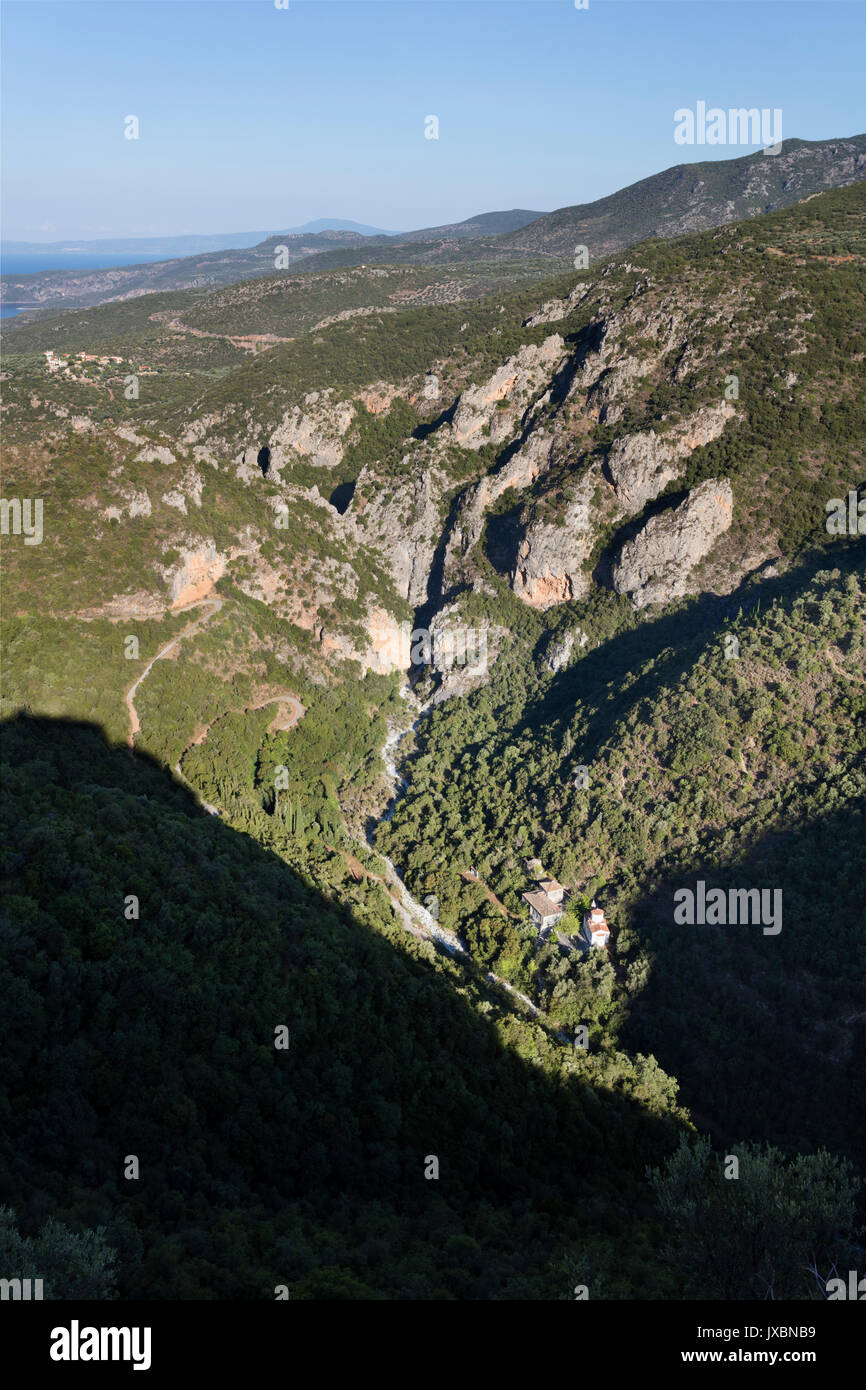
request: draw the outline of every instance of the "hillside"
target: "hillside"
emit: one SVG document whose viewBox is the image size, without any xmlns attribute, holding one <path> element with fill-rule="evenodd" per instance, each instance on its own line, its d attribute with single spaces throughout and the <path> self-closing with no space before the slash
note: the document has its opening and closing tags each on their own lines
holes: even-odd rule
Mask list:
<svg viewBox="0 0 866 1390">
<path fill-rule="evenodd" d="M 740 226 L 656 245 L 601 265 L 592 279 L 564 278 L 496 300 L 351 317 L 250 356 L 207 328 L 224 312 L 245 327 L 243 291 L 179 305 L 192 330 L 155 348 L 122 331 L 124 314 L 139 328 L 130 305 L 91 311 L 100 354 L 122 359 L 102 365 L 74 358 L 62 368 L 30 353 L 6 357 L 7 488 L 63 507 L 64 522 L 6 580 L 10 605 L 56 614 L 155 616 L 201 584 L 227 578 L 320 644 L 372 670 L 396 670 L 400 623 L 421 612 L 444 610 L 461 594 L 507 593 L 516 609 L 544 612 L 564 601 L 590 603 L 611 591 L 641 606 L 707 588 L 727 593 L 749 573 L 827 538 L 825 503 L 861 481 L 862 408 L 864 185 L 856 185 Z M 108 562 L 56 583 L 93 528 Z M 123 384 L 130 372 L 138 378 L 139 399 L 127 399 Z M 285 299 L 276 287 L 274 322 Z M 267 448 L 267 478 L 256 463 Z"/>
<path fill-rule="evenodd" d="M 224 250 L 155 263 L 91 272 L 51 272 L 0 279 L 0 300 L 36 305 L 28 320 L 65 308 L 78 309 L 164 291 L 214 287 L 273 273 L 279 248 L 289 250 L 283 276 L 332 271 L 361 266 L 428 266 L 445 278 L 459 270 L 471 276 L 474 263 L 483 262 L 488 275 L 495 266 L 498 279 L 488 287 L 507 289 L 522 263 L 526 278 L 541 278 L 550 272 L 549 260 L 571 265 L 577 245 L 585 245 L 593 262 L 648 237 L 675 237 L 791 205 L 814 193 L 866 178 L 866 135 L 848 139 L 813 142 L 786 140 L 778 156 L 750 155 L 724 161 L 684 164 L 651 176 L 598 201 L 541 215 L 519 209 L 480 215 L 462 222 L 393 235 L 363 236 L 348 230 L 274 234 L 252 247 Z"/>
<path fill-rule="evenodd" d="M 520 229 L 544 216 L 542 213 L 520 209 L 512 209 L 507 211 L 484 213 L 464 220 L 458 223 L 444 224 L 397 235 L 401 242 L 434 241 L 442 237 L 447 237 L 459 239 L 503 235 Z"/>
<path fill-rule="evenodd" d="M 381 899 L 342 905 L 312 886 L 279 855 L 207 816 L 146 757 L 132 762 L 87 726 L 23 719 L 3 730 L 4 858 L 11 880 L 3 913 L 2 1205 L 12 1205 L 24 1230 L 50 1213 L 67 1226 L 103 1227 L 102 1238 L 117 1255 L 118 1295 L 127 1298 L 273 1298 L 276 1285 L 289 1284 L 292 1299 L 567 1297 L 571 1248 L 609 1263 L 615 1291 L 627 1295 L 632 1278 L 651 1279 L 650 1238 L 624 1219 L 623 1202 L 652 1216 L 637 1154 L 664 1155 L 673 1126 L 634 1100 L 592 1090 L 570 1061 L 524 1032 L 521 1044 L 477 981 L 446 978 L 406 937 L 385 939 L 387 910 Z M 628 1240 L 631 1274 L 617 1277 L 611 1249 Z M 438 1181 L 424 1180 L 431 1154 L 441 1165 Z M 140 1159 L 140 1176 L 126 1180 L 129 1153 Z M 598 1178 L 569 1161 L 578 1151 Z M 141 917 L 123 910 L 133 892 Z"/>
<path fill-rule="evenodd" d="M 6 497 L 42 501 L 40 543 L 5 536 L 3 711 L 7 743 L 14 1059 L 6 1105 L 33 1183 L 11 1149 L 5 1202 L 32 1228 L 58 1206 L 71 1229 L 108 1223 L 128 1297 L 169 1278 L 172 1297 L 261 1296 L 287 1263 L 303 1297 L 562 1297 L 584 1269 L 608 1297 L 765 1296 L 765 1249 L 740 1251 L 721 1294 L 712 1274 L 657 1255 L 672 1228 L 666 1186 L 679 1136 L 701 1133 L 790 1175 L 863 1171 L 863 798 L 866 787 L 866 533 L 856 507 L 866 492 L 866 183 L 861 181 L 734 224 L 640 245 L 548 279 L 432 307 L 365 298 L 415 289 L 408 266 L 339 287 L 360 313 L 332 309 L 330 279 L 273 280 L 105 306 L 16 329 L 5 363 Z M 608 951 L 582 951 L 536 936 L 522 900 L 534 858 L 569 891 L 568 930 L 597 896 L 613 929 Z M 159 1155 L 155 1196 L 131 1200 L 109 1155 L 136 1151 L 125 1095 L 144 1094 L 163 1054 L 147 1023 L 147 1009 L 192 1040 L 140 1119 L 141 1152 Z M 781 931 L 677 923 L 674 895 L 696 884 L 782 892 Z M 51 1042 L 86 1100 L 68 1116 L 48 1076 L 44 1106 L 27 1120 L 27 1069 Z M 807 1240 L 844 1258 L 854 1226 L 845 1194 L 828 1225 L 801 1235 L 779 1289 L 800 1298 Z M 288 1001 L 315 1064 L 281 1078 L 268 1041 Z M 408 1176 L 460 1138 L 460 1175 L 432 1207 Z M 42 981 L 85 1027 L 81 1050 L 34 1000 Z M 168 862 L 174 875 L 134 932 L 113 907 L 130 891 L 148 905 Z M 69 1148 L 55 1167 L 38 1144 L 61 1110 Z M 481 662 L 442 661 L 442 643 L 472 636 Z M 243 1096 L 239 1124 L 216 1114 L 215 1093 Z M 103 1062 L 114 1027 L 124 1035 L 119 1076 Z M 258 317 L 280 341 L 241 342 Z M 432 636 L 433 651 L 413 650 L 412 629 Z M 284 700 L 303 716 L 282 721 L 271 706 Z M 845 529 L 826 524 L 844 498 Z"/>
<path fill-rule="evenodd" d="M 649 1052 L 682 1084 L 684 1102 L 721 1145 L 747 1136 L 791 1148 L 827 1146 L 863 1158 L 866 956 L 860 890 L 866 854 L 866 539 L 834 557 L 794 566 L 784 578 L 746 585 L 728 601 L 706 599 L 640 626 L 606 615 L 607 634 L 590 625 L 588 653 L 554 673 L 544 658 L 550 641 L 526 630 L 495 664 L 489 683 L 460 702 L 446 702 L 418 729 L 416 750 L 404 768 L 411 787 L 376 844 L 401 864 L 416 895 L 437 895 L 442 925 L 463 929 L 475 956 L 539 999 L 557 1020 L 589 1023 L 592 1036 Z M 616 925 L 611 996 L 601 998 L 588 964 L 569 971 L 554 944 L 527 955 L 516 929 L 497 924 L 459 869 L 472 863 L 508 910 L 519 919 L 527 856 L 541 856 L 549 874 L 576 889 L 582 902 L 598 896 Z M 710 887 L 756 886 L 782 893 L 779 932 L 765 935 L 759 926 L 677 926 L 673 892 L 700 879 Z"/>
<path fill-rule="evenodd" d="M 250 247 L 225 247 L 175 259 L 96 270 L 47 271 L 18 276 L 3 276 L 0 280 L 0 297 L 3 301 L 36 306 L 36 310 L 66 306 L 84 307 L 169 290 L 222 284 L 274 271 L 274 245 L 287 245 L 289 264 L 333 249 L 334 245 L 357 247 L 365 242 L 359 232 L 328 230 L 317 233 L 270 236 Z"/>
<path fill-rule="evenodd" d="M 204 244 L 193 254 L 173 253 L 178 257 L 153 263 L 87 271 L 47 271 L 24 275 L 4 275 L 0 280 L 0 301 L 31 305 L 36 320 L 61 307 L 79 309 L 172 290 L 223 285 L 272 273 L 279 263 L 284 277 L 308 268 L 320 271 L 369 263 L 442 264 L 458 242 L 479 240 L 492 247 L 484 259 L 524 260 L 508 250 L 498 256 L 495 251 L 498 234 L 518 229 L 540 216 L 533 212 L 514 210 L 508 212 L 484 214 L 461 222 L 404 234 L 354 229 L 355 223 L 337 227 L 313 222 L 309 227 L 265 235 L 252 246 L 243 238 L 213 238 L 217 243 L 212 249 Z M 478 260 L 473 248 L 464 253 L 464 260 Z"/>
<path fill-rule="evenodd" d="M 674 237 L 783 208 L 823 190 L 843 186 L 866 177 L 866 134 L 845 139 L 809 142 L 797 139 L 785 140 L 778 155 L 768 156 L 761 152 L 727 160 L 681 164 L 640 181 L 612 195 L 592 203 L 559 209 L 503 239 L 503 244 L 515 249 L 560 256 L 572 256 L 576 245 L 587 245 L 593 260 L 650 237 Z"/>
</svg>

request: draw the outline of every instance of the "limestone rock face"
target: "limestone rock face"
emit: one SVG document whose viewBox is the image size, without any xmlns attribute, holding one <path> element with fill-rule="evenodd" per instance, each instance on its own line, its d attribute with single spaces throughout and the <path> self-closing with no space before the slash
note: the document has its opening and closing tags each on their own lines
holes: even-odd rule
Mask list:
<svg viewBox="0 0 866 1390">
<path fill-rule="evenodd" d="M 437 685 L 431 699 L 433 705 L 453 697 L 465 695 L 485 682 L 507 636 L 506 629 L 487 620 L 467 620 L 463 615 L 458 604 L 451 603 L 435 614 L 430 627 L 429 654 Z"/>
<path fill-rule="evenodd" d="M 152 509 L 150 499 L 145 489 L 137 490 L 134 487 L 130 489 L 128 496 L 128 513 L 131 519 L 137 516 L 150 516 Z"/>
<path fill-rule="evenodd" d="M 653 430 L 628 436 L 616 441 L 607 456 L 606 466 L 619 502 L 627 514 L 635 514 L 662 492 L 666 485 L 680 474 L 682 463 L 694 449 L 710 442 L 719 436 L 730 418 L 735 414 L 734 407 L 725 401 L 701 410 L 663 434 L 657 435 Z"/>
<path fill-rule="evenodd" d="M 635 384 L 643 377 L 650 375 L 671 352 L 682 352 L 686 323 L 685 315 L 677 310 L 672 313 L 665 309 L 644 309 L 643 305 L 648 281 L 639 284 L 624 308 L 614 312 L 603 312 L 589 328 L 589 346 L 583 355 L 569 391 L 569 400 L 583 400 L 588 415 L 602 423 L 614 424 L 621 416 Z M 638 348 L 634 339 L 638 331 L 643 344 Z"/>
<path fill-rule="evenodd" d="M 310 392 L 304 398 L 304 409 L 297 405 L 285 414 L 279 426 L 266 437 L 249 437 L 238 459 L 237 475 L 243 482 L 251 482 L 262 476 L 256 462 L 259 450 L 264 447 L 270 448 L 269 476 L 279 478 L 281 470 L 299 456 L 306 462 L 324 469 L 332 469 L 342 461 L 344 450 L 344 437 L 356 414 L 352 402 L 334 400 L 334 390 L 330 389 Z"/>
<path fill-rule="evenodd" d="M 369 613 L 367 621 L 369 648 L 362 658 L 362 663 L 375 673 L 387 674 L 395 670 L 406 670 L 405 651 L 406 641 L 404 625 L 383 608 L 375 607 Z"/>
<path fill-rule="evenodd" d="M 719 536 L 731 527 L 733 508 L 732 490 L 727 480 L 709 479 L 697 486 L 677 508 L 651 518 L 637 535 L 624 546 L 613 566 L 612 577 L 616 593 L 630 593 L 635 608 L 640 609 L 652 603 L 664 603 L 689 593 L 689 576 L 692 569 L 712 548 Z"/>
<path fill-rule="evenodd" d="M 136 462 L 147 462 L 167 464 L 172 464 L 176 461 L 175 456 L 167 446 L 147 445 L 136 457 Z"/>
<path fill-rule="evenodd" d="M 381 561 L 389 567 L 397 592 L 415 608 L 426 602 L 428 578 L 441 532 L 440 499 L 447 487 L 447 475 L 439 469 L 420 465 L 409 476 L 393 482 L 377 478 L 373 469 L 366 467 L 361 472 L 346 520 L 359 541 L 377 549 Z"/>
<path fill-rule="evenodd" d="M 393 671 L 405 671 L 409 664 L 410 626 L 401 622 L 385 609 L 375 604 L 369 607 L 365 621 L 366 643 L 360 648 L 343 632 L 330 632 L 323 626 L 316 631 L 325 655 L 333 653 L 342 658 L 358 662 L 364 672 L 370 671 L 376 674 L 387 674 Z"/>
<path fill-rule="evenodd" d="M 554 444 L 552 435 L 537 429 L 530 434 L 521 448 L 517 450 L 497 472 L 484 476 L 468 493 L 462 505 L 450 535 L 446 551 L 445 573 L 449 583 L 455 580 L 461 559 L 468 554 L 481 537 L 487 510 L 510 488 L 520 492 L 530 486 L 550 465 Z"/>
<path fill-rule="evenodd" d="M 531 607 L 546 609 L 556 604 L 585 596 L 590 586 L 590 576 L 583 568 L 592 548 L 594 534 L 590 526 L 588 497 L 584 494 L 577 497 L 568 507 L 563 524 L 541 520 L 531 521 L 518 547 L 516 565 L 512 580 L 512 590 Z"/>
<path fill-rule="evenodd" d="M 552 299 L 542 304 L 541 308 L 525 320 L 523 326 L 528 327 L 560 321 L 571 313 L 586 298 L 593 286 L 593 282 L 589 279 L 578 282 L 568 296 L 560 299 Z"/>
<path fill-rule="evenodd" d="M 588 639 L 587 634 L 577 627 L 567 631 L 564 635 L 556 636 L 550 641 L 544 654 L 544 664 L 551 673 L 555 674 L 569 665 L 575 642 L 581 650 L 587 645 Z"/>
<path fill-rule="evenodd" d="M 451 425 L 452 441 L 464 448 L 477 449 L 490 442 L 503 443 L 513 437 L 515 423 L 544 384 L 549 381 L 563 355 L 565 344 L 559 333 L 549 336 L 540 346 L 531 344 L 523 346 L 510 358 L 481 386 L 468 388 L 459 399 Z"/>
<path fill-rule="evenodd" d="M 211 541 L 197 548 L 181 550 L 181 560 L 167 572 L 171 603 L 178 607 L 191 603 L 207 595 L 217 580 L 226 572 L 227 557 L 219 553 L 214 543 Z"/>
</svg>

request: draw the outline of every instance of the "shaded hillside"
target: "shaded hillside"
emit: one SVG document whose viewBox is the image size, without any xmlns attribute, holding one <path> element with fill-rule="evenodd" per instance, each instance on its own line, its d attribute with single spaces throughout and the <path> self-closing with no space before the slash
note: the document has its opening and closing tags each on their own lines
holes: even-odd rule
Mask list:
<svg viewBox="0 0 866 1390">
<path fill-rule="evenodd" d="M 140 1298 L 273 1298 L 275 1285 L 288 1284 L 292 1297 L 429 1299 L 568 1296 L 557 1261 L 572 1248 L 609 1266 L 614 1296 L 661 1291 L 653 1266 L 643 1162 L 669 1149 L 677 1126 L 630 1100 L 592 1091 L 579 1077 L 525 1061 L 501 1043 L 472 982 L 462 998 L 414 948 L 384 941 L 374 903 L 348 909 L 324 898 L 276 855 L 198 810 L 189 795 L 147 759 L 107 747 L 96 729 L 68 723 L 20 719 L 3 727 L 4 846 L 2 1151 L 0 1205 L 12 1205 L 26 1234 L 52 1215 L 73 1229 L 102 1225 L 118 1257 L 119 1295 Z M 123 1177 L 132 1154 L 141 1164 L 137 1180 Z M 439 1161 L 439 1179 L 424 1179 L 432 1155 Z M 288 1028 L 288 1047 L 275 1048 L 275 1030 Z M 612 1258 L 621 1241 L 629 1261 Z"/>
<path fill-rule="evenodd" d="M 599 1036 L 649 1050 L 680 1080 L 697 1122 L 727 1144 L 747 1137 L 797 1148 L 828 1144 L 862 1161 L 864 994 L 866 967 L 862 887 L 866 864 L 866 585 L 863 540 L 843 540 L 833 559 L 812 559 L 780 579 L 748 584 L 726 601 L 703 598 L 636 626 L 626 613 L 584 613 L 587 648 L 554 674 L 545 660 L 551 642 L 527 628 L 494 668 L 490 681 L 464 701 L 445 704 L 418 729 L 416 752 L 405 767 L 411 786 L 377 843 L 403 866 L 414 892 L 437 895 L 443 925 L 459 925 L 488 960 L 543 1002 L 553 1018 L 593 1019 Z M 572 888 L 581 903 L 598 896 L 612 925 L 612 974 L 602 997 L 592 964 L 563 958 L 552 944 L 518 962 L 519 928 L 481 912 L 477 892 L 460 878 L 459 868 L 472 863 L 519 922 L 529 856 L 540 856 L 547 872 Z M 780 931 L 765 935 L 760 924 L 677 925 L 673 893 L 700 880 L 709 887 L 765 889 L 781 893 Z"/>
</svg>

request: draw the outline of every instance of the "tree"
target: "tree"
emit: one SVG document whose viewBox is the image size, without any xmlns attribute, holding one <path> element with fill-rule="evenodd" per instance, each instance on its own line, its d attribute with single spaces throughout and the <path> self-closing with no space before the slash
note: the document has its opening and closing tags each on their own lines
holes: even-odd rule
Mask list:
<svg viewBox="0 0 866 1390">
<path fill-rule="evenodd" d="M 839 1259 L 853 1237 L 854 1199 L 859 1186 L 849 1162 L 824 1150 L 787 1161 L 780 1151 L 768 1145 L 741 1144 L 732 1155 L 713 1154 L 709 1138 L 699 1137 L 692 1145 L 684 1135 L 677 1150 L 661 1167 L 647 1170 L 669 1236 L 663 1258 L 682 1280 L 684 1296 L 732 1299 L 810 1297 L 810 1266 L 828 1267 Z M 726 1176 L 736 1171 L 730 1159 L 738 1159 L 738 1175 Z"/>
<path fill-rule="evenodd" d="M 116 1296 L 114 1268 L 115 1254 L 105 1239 L 105 1227 L 100 1227 L 77 1234 L 54 1218 L 49 1218 L 36 1237 L 23 1238 L 18 1231 L 14 1212 L 8 1207 L 0 1208 L 0 1266 L 6 1278 L 39 1279 L 43 1280 L 43 1299 L 109 1299 Z"/>
</svg>

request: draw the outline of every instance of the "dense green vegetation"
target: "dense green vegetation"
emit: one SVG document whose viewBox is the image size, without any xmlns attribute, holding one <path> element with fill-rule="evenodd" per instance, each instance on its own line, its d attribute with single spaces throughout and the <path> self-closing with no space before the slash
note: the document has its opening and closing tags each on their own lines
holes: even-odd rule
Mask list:
<svg viewBox="0 0 866 1390">
<path fill-rule="evenodd" d="M 665 1224 L 662 1260 L 677 1273 L 688 1296 L 697 1298 L 742 1299 L 747 1296 L 763 1299 L 822 1298 L 830 1268 L 849 1253 L 839 1233 L 852 1230 L 856 1185 L 850 1164 L 823 1151 L 786 1162 L 784 1154 L 768 1145 L 743 1145 L 738 1154 L 726 1156 L 724 1172 L 707 1139 L 691 1145 L 683 1138 L 676 1154 L 650 1174 Z"/>
<path fill-rule="evenodd" d="M 866 775 L 866 539 L 826 533 L 826 500 L 863 486 L 866 188 L 862 183 L 733 228 L 643 245 L 594 269 L 587 295 L 567 318 L 525 327 L 542 299 L 570 293 L 574 274 L 472 302 L 375 312 L 306 332 L 323 307 L 359 307 L 367 282 L 310 276 L 159 297 L 160 310 L 221 331 L 301 326 L 303 335 L 249 358 L 223 338 L 170 338 L 137 300 L 56 320 L 61 336 L 155 368 L 134 402 L 95 369 L 86 383 L 54 379 L 36 351 L 51 323 L 20 329 L 28 349 L 8 361 L 11 437 L 4 493 L 45 499 L 45 537 L 38 547 L 5 537 L 5 898 L 2 937 L 5 1074 L 0 1093 L 0 1254 L 28 1270 L 43 1261 L 52 1287 L 137 1297 L 271 1297 L 277 1283 L 299 1298 L 560 1298 L 587 1269 L 597 1297 L 763 1297 L 776 1269 L 775 1296 L 809 1297 L 803 1262 L 840 1258 L 865 1213 L 852 1209 L 866 1141 L 866 945 L 862 909 Z M 387 730 L 410 722 L 397 674 L 366 675 L 350 653 L 364 651 L 371 606 L 395 622 L 419 617 L 397 593 L 387 560 L 321 500 L 365 474 L 362 501 L 395 493 L 462 391 L 554 331 L 572 356 L 540 413 L 565 425 L 552 466 L 525 492 L 501 496 L 451 593 L 431 573 L 427 613 L 442 599 L 469 625 L 489 626 L 496 655 L 483 686 L 428 709 L 399 751 L 409 789 L 367 844 L 389 795 L 380 754 Z M 507 577 L 526 512 L 559 522 L 585 473 L 625 434 L 665 431 L 723 395 L 734 376 L 738 416 L 637 519 L 599 523 L 588 597 L 541 611 L 518 600 Z M 628 530 L 707 477 L 731 478 L 735 523 L 699 572 L 698 596 L 640 613 L 606 586 L 605 563 Z M 298 449 L 279 475 L 260 477 L 249 461 L 309 391 L 355 406 L 339 463 L 329 470 Z M 533 856 L 569 888 L 566 933 L 596 896 L 613 931 L 609 951 L 581 953 L 538 941 L 522 900 Z M 180 557 L 209 547 L 227 558 L 214 589 L 224 604 L 153 668 L 135 697 L 141 728 L 131 757 L 124 693 L 159 649 L 195 619 L 167 608 Z M 782 930 L 678 923 L 673 895 L 696 884 L 782 891 Z M 584 355 L 609 324 L 623 353 L 646 356 L 647 369 L 610 417 L 564 400 Z M 461 497 L 514 450 L 488 441 L 481 450 L 431 446 L 443 529 Z M 405 930 L 385 854 L 468 950 L 454 957 Z M 219 420 L 212 456 L 194 454 L 192 421 Z M 275 696 L 303 702 L 301 722 L 279 729 Z M 742 1187 L 720 1176 L 721 1148 L 742 1158 Z M 679 316 L 691 356 L 658 344 Z M 581 639 L 555 674 L 549 655 L 568 633 Z M 371 283 L 414 286 L 420 273 L 403 269 Z M 380 384 L 396 388 L 379 414 L 366 393 Z M 126 1154 L 140 1158 L 141 1178 L 124 1179 Z M 428 1154 L 440 1158 L 440 1181 L 423 1177 Z M 286 1053 L 272 1046 L 280 1023 L 292 1033 Z M 421 388 L 430 371 L 441 381 L 435 402 Z M 529 995 L 536 1014 L 487 974 Z M 112 601 L 152 616 L 117 618 Z M 166 490 L 187 484 L 185 513 Z M 138 442 L 100 427 L 124 421 Z M 273 523 L 287 498 L 288 528 Z"/>
<path fill-rule="evenodd" d="M 692 603 L 648 623 L 624 613 L 619 631 L 605 635 L 590 611 L 572 613 L 591 638 L 588 654 L 554 677 L 524 638 L 501 653 L 487 684 L 464 700 L 440 706 L 420 725 L 408 767 L 411 788 L 376 841 L 404 870 L 416 896 L 437 895 L 442 924 L 459 930 L 488 964 L 537 997 L 556 1021 L 586 1024 L 596 1044 L 651 1052 L 682 1082 L 686 1101 L 719 1138 L 755 1137 L 789 1145 L 826 1143 L 855 1155 L 862 1140 L 864 1023 L 862 1009 L 866 962 L 862 915 L 866 725 L 863 639 L 866 621 L 862 542 L 851 541 L 832 572 L 811 564 L 724 603 Z M 614 930 L 612 965 L 561 954 L 554 943 L 537 952 L 520 893 L 529 885 L 523 859 L 533 856 L 584 900 L 602 897 Z M 673 920 L 672 891 L 700 879 L 722 887 L 782 888 L 785 925 L 775 937 L 755 927 L 678 927 Z M 506 923 L 459 873 L 472 864 L 513 915 Z M 587 768 L 587 788 L 574 774 Z"/>
<path fill-rule="evenodd" d="M 639 1165 L 670 1150 L 676 1122 L 664 1100 L 655 1116 L 634 1098 L 592 1089 L 564 1050 L 548 1044 L 539 1066 L 528 1023 L 518 1049 L 512 1017 L 502 1038 L 491 1001 L 473 974 L 444 976 L 404 934 L 383 939 L 383 911 L 374 901 L 343 905 L 308 885 L 277 855 L 201 811 L 157 766 L 110 749 L 95 729 L 22 719 L 4 727 L 4 799 L 3 1037 L 1 1201 L 15 1210 L 22 1237 L 33 1238 L 50 1216 L 79 1235 L 100 1226 L 116 1256 L 121 1297 L 272 1297 L 276 1284 L 288 1283 L 292 1297 L 555 1297 L 567 1291 L 555 1266 L 563 1250 L 578 1248 L 609 1265 L 615 1295 L 664 1290 L 653 1270 L 651 1204 Z M 439 1181 L 423 1177 L 430 1155 L 440 1160 Z M 289 1047 L 275 1048 L 275 1028 L 289 1029 Z M 131 1154 L 140 1160 L 139 1178 L 124 1178 Z M 628 1244 L 627 1267 L 613 1252 Z"/>
</svg>

